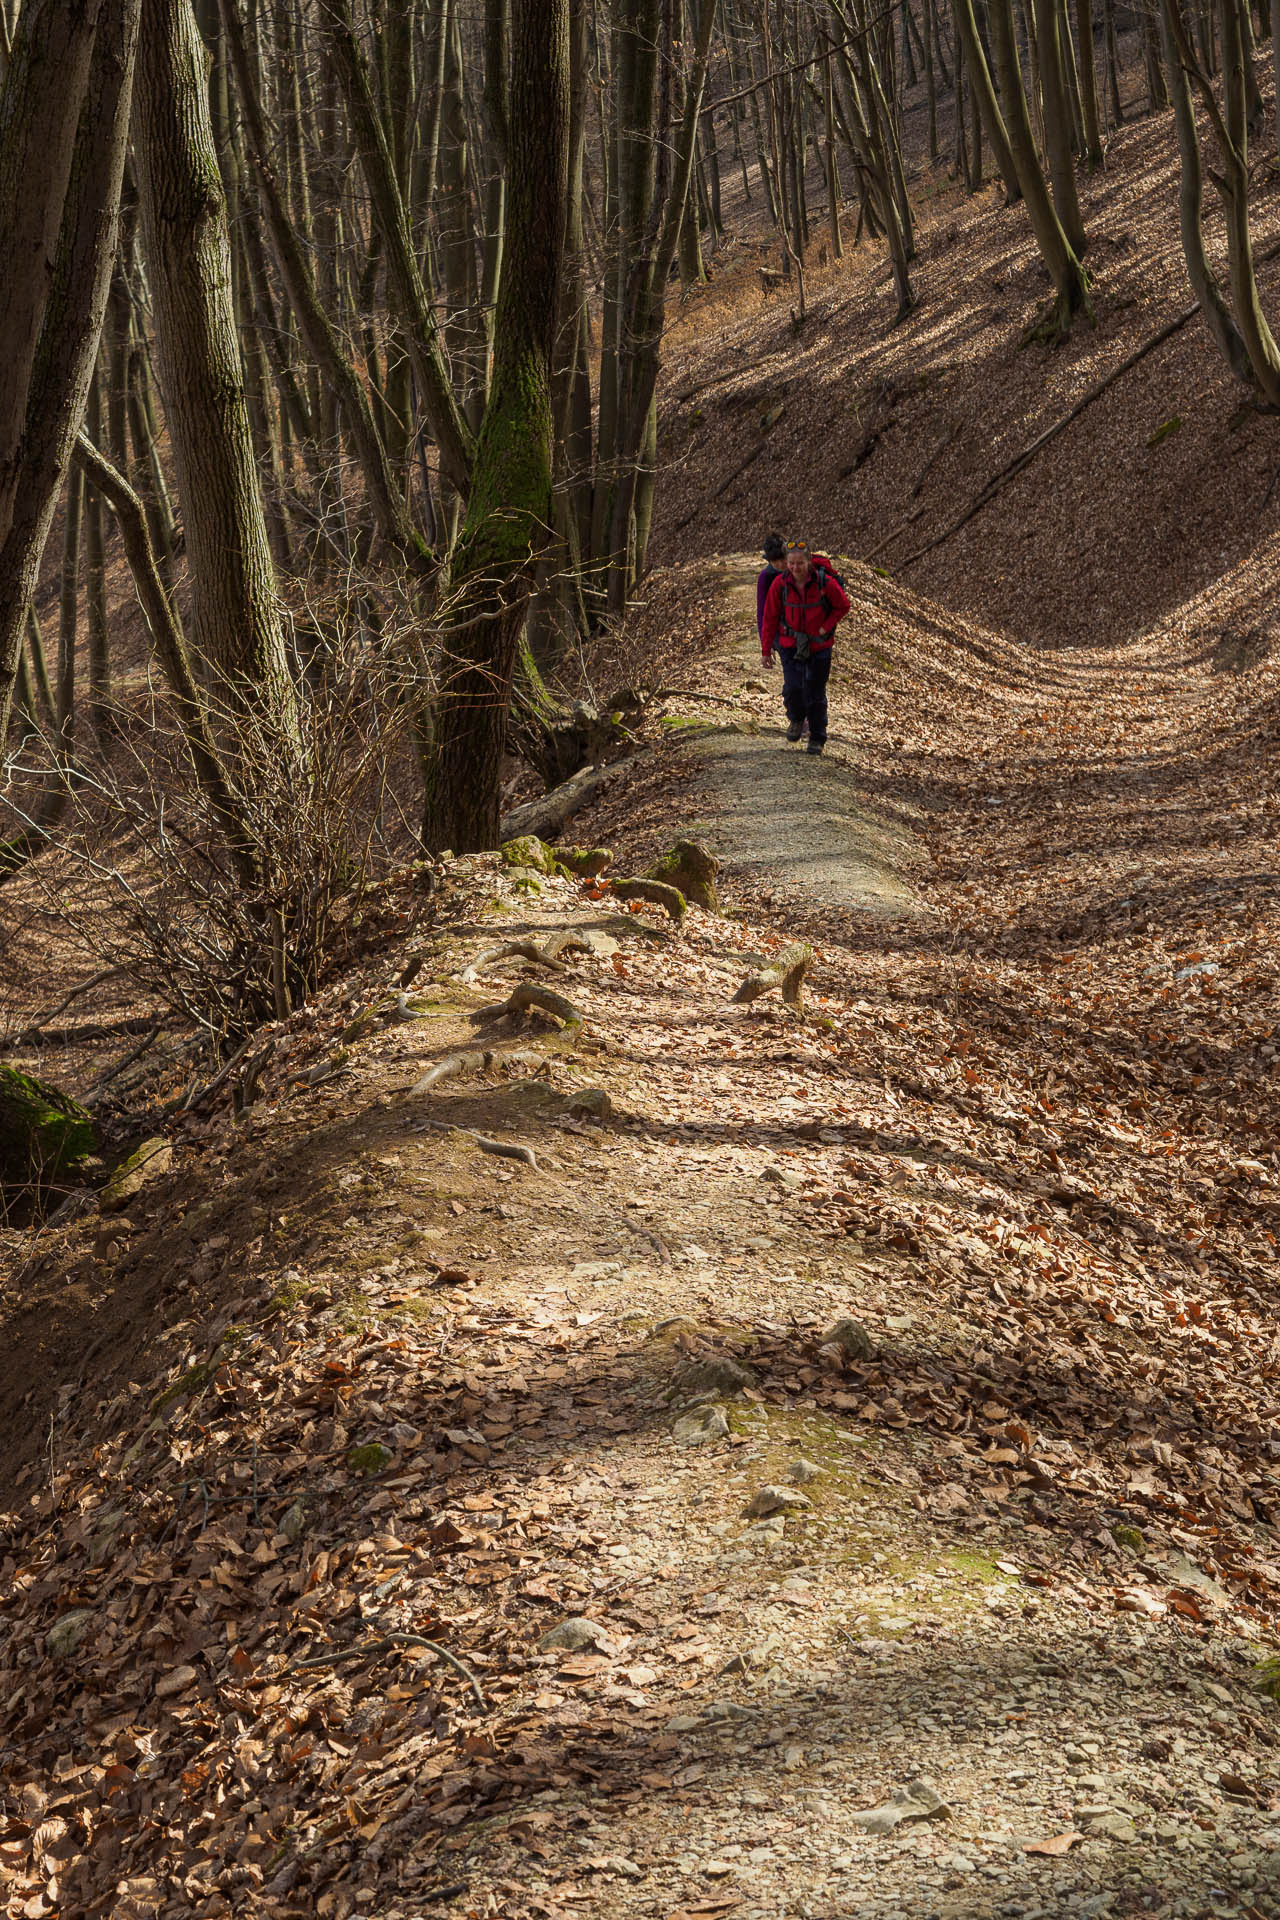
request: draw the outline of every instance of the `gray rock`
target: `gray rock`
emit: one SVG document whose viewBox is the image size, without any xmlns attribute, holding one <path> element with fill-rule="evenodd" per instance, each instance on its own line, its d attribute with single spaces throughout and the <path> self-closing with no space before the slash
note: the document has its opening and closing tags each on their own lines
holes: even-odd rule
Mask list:
<svg viewBox="0 0 1280 1920">
<path fill-rule="evenodd" d="M 691 1448 L 725 1438 L 729 1431 L 728 1421 L 723 1411 L 717 1406 L 706 1406 L 679 1418 L 673 1428 L 673 1439 L 678 1447 Z"/>
<path fill-rule="evenodd" d="M 778 1485 L 765 1485 L 757 1490 L 744 1510 L 744 1516 L 750 1518 L 764 1518 L 811 1506 L 807 1496 L 789 1487 Z"/>
<path fill-rule="evenodd" d="M 782 1538 L 786 1529 L 784 1516 L 778 1515 L 755 1522 L 745 1530 L 741 1538 L 748 1541 L 754 1541 L 765 1544 Z"/>
<path fill-rule="evenodd" d="M 946 1817 L 951 1811 L 931 1783 L 924 1776 L 918 1776 L 892 1794 L 888 1801 L 875 1808 L 851 1815 L 854 1824 L 871 1833 L 887 1833 L 903 1822 Z"/>
<path fill-rule="evenodd" d="M 597 1648 L 602 1641 L 608 1642 L 607 1630 L 598 1622 L 584 1617 L 571 1617 L 543 1635 L 538 1643 L 539 1651 L 565 1650 L 570 1651 L 579 1651 Z"/>
<path fill-rule="evenodd" d="M 795 1486 L 804 1486 L 823 1476 L 824 1469 L 802 1457 L 793 1462 L 788 1470 L 787 1480 Z"/>
<path fill-rule="evenodd" d="M 147 1184 L 171 1168 L 173 1156 L 172 1146 L 162 1138 L 154 1137 L 146 1140 L 117 1168 L 100 1194 L 100 1206 L 103 1212 L 121 1212 Z"/>
<path fill-rule="evenodd" d="M 94 1616 L 91 1609 L 74 1609 L 62 1614 L 47 1633 L 45 1639 L 46 1650 L 55 1659 L 67 1658 L 80 1645 Z"/>
<path fill-rule="evenodd" d="M 567 1098 L 563 1111 L 568 1116 L 581 1116 L 593 1118 L 603 1123 L 612 1116 L 613 1104 L 610 1096 L 603 1088 L 580 1088 Z"/>
<path fill-rule="evenodd" d="M 290 1542 L 295 1543 L 300 1539 L 306 1530 L 307 1518 L 305 1506 L 301 1502 L 296 1502 L 286 1511 L 279 1524 L 278 1532 Z"/>
<path fill-rule="evenodd" d="M 727 1354 L 690 1361 L 679 1369 L 676 1378 L 680 1388 L 690 1393 L 705 1393 L 712 1392 L 733 1394 L 755 1384 L 756 1376 L 750 1368 Z"/>
<path fill-rule="evenodd" d="M 775 1163 L 771 1163 L 762 1171 L 761 1179 L 789 1190 L 795 1190 L 803 1185 L 803 1175 L 793 1169 L 784 1167 Z"/>
<path fill-rule="evenodd" d="M 1081 1819 L 1081 1824 L 1091 1836 L 1108 1838 L 1118 1841 L 1135 1841 L 1138 1837 L 1138 1831 L 1133 1821 L 1124 1814 L 1112 1810 Z"/>
<path fill-rule="evenodd" d="M 860 1322 L 849 1317 L 841 1317 L 822 1335 L 822 1346 L 834 1347 L 845 1357 L 860 1361 L 868 1361 L 875 1357 L 877 1350 L 876 1345 L 868 1329 Z"/>
</svg>

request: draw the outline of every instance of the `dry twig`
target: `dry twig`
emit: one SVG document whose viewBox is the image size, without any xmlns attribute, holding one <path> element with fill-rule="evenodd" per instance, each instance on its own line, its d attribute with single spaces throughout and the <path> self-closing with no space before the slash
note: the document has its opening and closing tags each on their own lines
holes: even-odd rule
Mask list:
<svg viewBox="0 0 1280 1920">
<path fill-rule="evenodd" d="M 325 1654 L 294 1661 L 283 1669 L 280 1678 L 298 1672 L 312 1671 L 326 1666 L 368 1660 L 394 1647 L 402 1646 L 429 1650 L 435 1653 L 468 1683 L 480 1711 L 487 1712 L 487 1703 L 475 1675 L 457 1656 L 437 1641 L 411 1633 L 393 1632 L 371 1641 L 363 1642 L 349 1648 L 333 1650 Z"/>
</svg>

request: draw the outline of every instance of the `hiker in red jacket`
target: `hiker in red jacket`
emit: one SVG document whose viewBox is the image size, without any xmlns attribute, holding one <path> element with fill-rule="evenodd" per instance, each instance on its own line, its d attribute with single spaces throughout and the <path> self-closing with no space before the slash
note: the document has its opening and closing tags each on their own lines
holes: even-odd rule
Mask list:
<svg viewBox="0 0 1280 1920">
<path fill-rule="evenodd" d="M 827 690 L 835 628 L 851 606 L 834 568 L 825 555 L 814 553 L 805 541 L 787 541 L 786 570 L 772 583 L 766 599 L 761 627 L 762 658 L 769 666 L 775 646 L 781 658 L 788 741 L 799 742 L 807 720 L 810 735 L 807 752 L 816 755 L 824 750 L 828 721 Z"/>
</svg>

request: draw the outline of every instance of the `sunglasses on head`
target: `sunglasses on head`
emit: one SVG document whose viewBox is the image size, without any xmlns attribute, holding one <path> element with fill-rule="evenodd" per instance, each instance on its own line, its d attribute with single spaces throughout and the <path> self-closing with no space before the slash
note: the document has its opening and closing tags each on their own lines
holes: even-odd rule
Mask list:
<svg viewBox="0 0 1280 1920">
<path fill-rule="evenodd" d="M 788 541 L 786 547 L 787 554 L 796 553 L 808 554 L 810 550 L 808 543 L 801 541 Z"/>
</svg>

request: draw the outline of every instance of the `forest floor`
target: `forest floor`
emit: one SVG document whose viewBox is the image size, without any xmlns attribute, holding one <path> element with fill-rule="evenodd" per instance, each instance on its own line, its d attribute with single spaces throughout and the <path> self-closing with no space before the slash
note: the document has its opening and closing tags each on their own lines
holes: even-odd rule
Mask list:
<svg viewBox="0 0 1280 1920">
<path fill-rule="evenodd" d="M 573 828 L 636 872 L 683 831 L 721 846 L 724 915 L 623 914 L 606 890 L 470 859 L 424 900 L 403 877 L 404 937 L 279 1031 L 257 1105 L 169 1126 L 170 1161 L 122 1212 L 71 1211 L 43 1230 L 10 1231 L 0 1403 L 11 1493 L 0 1578 L 0 1862 L 15 1913 L 77 1915 L 643 1916 L 645 1920 L 988 1920 L 988 1915 L 1280 1915 L 1280 1712 L 1261 1687 L 1280 1615 L 1280 1358 L 1273 1289 L 1277 1225 L 1277 664 L 1264 637 L 1232 638 L 1230 579 L 1141 648 L 1036 654 L 851 565 L 828 756 L 815 763 L 782 743 L 778 684 L 761 673 L 742 569 L 729 562 L 656 575 L 640 622 L 688 687 L 651 716 L 651 752 Z M 514 1038 L 484 1012 L 526 969 L 510 956 L 461 975 L 495 943 L 574 927 L 586 943 L 551 981 L 587 1018 L 581 1033 Z M 743 974 L 798 936 L 817 947 L 804 1011 L 731 1001 Z M 470 1044 L 532 1047 L 534 1058 L 413 1092 L 429 1065 Z M 411 954 L 422 960 L 410 1021 L 378 1018 Z"/>
</svg>

